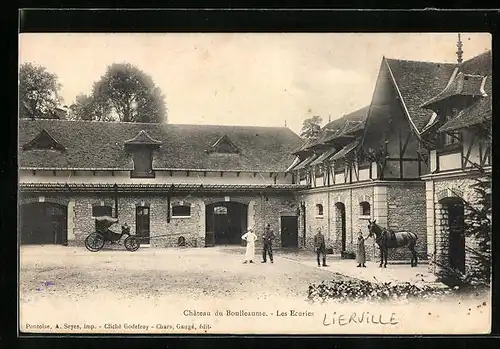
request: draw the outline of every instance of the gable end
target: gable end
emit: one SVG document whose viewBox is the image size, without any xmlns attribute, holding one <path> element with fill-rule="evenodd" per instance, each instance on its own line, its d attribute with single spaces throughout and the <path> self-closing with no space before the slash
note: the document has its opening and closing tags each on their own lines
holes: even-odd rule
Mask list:
<svg viewBox="0 0 500 349">
<path fill-rule="evenodd" d="M 29 142 L 23 145 L 22 149 L 26 151 L 31 150 L 53 150 L 63 152 L 67 149 L 62 144 L 57 141 L 43 128 L 42 131 L 33 139 Z"/>
</svg>

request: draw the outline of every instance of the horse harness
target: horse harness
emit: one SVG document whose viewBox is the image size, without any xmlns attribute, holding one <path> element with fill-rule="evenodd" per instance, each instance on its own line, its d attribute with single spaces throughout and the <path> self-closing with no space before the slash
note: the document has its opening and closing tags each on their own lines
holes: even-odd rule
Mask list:
<svg viewBox="0 0 500 349">
<path fill-rule="evenodd" d="M 381 243 L 384 239 L 391 240 L 396 240 L 396 237 L 395 232 L 389 230 L 385 228 L 382 228 L 382 231 L 380 235 L 375 239 L 376 243 Z"/>
</svg>

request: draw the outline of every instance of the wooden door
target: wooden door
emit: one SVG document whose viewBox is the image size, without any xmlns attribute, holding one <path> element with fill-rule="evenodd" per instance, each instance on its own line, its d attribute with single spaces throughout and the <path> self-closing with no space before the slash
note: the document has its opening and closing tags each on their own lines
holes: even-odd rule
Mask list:
<svg viewBox="0 0 500 349">
<path fill-rule="evenodd" d="M 298 216 L 281 216 L 281 239 L 282 247 L 297 248 L 298 246 Z"/>
<path fill-rule="evenodd" d="M 140 240 L 141 244 L 150 244 L 150 208 L 145 206 L 138 206 L 136 209 L 136 234 L 141 238 Z"/>
<path fill-rule="evenodd" d="M 448 207 L 449 241 L 449 260 L 452 267 L 462 272 L 465 272 L 465 238 L 464 215 L 464 206 L 460 203 L 456 204 L 450 205 Z"/>
</svg>

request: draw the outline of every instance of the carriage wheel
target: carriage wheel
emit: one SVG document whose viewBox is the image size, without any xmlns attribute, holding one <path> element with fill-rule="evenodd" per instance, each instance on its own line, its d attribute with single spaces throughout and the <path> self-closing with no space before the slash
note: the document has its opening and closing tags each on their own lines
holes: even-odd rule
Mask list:
<svg viewBox="0 0 500 349">
<path fill-rule="evenodd" d="M 139 240 L 135 237 L 133 236 L 129 236 L 125 239 L 124 243 L 125 247 L 127 250 L 132 252 L 138 250 L 138 249 L 140 246 Z"/>
<path fill-rule="evenodd" d="M 104 241 L 103 237 L 99 234 L 94 232 L 89 235 L 85 240 L 85 246 L 88 250 L 92 252 L 96 252 L 100 250 L 104 245 Z"/>
</svg>

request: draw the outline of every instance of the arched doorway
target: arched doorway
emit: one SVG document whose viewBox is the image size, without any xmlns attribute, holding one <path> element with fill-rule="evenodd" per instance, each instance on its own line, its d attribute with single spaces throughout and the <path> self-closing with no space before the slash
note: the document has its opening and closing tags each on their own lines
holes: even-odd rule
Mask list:
<svg viewBox="0 0 500 349">
<path fill-rule="evenodd" d="M 449 265 L 453 268 L 463 272 L 465 271 L 465 235 L 464 212 L 464 205 L 461 199 L 456 197 L 449 197 L 441 200 L 440 203 L 442 206 L 446 216 L 444 226 L 444 231 L 448 231 L 448 259 Z"/>
<path fill-rule="evenodd" d="M 52 244 L 67 245 L 67 207 L 59 204 L 44 202 L 36 202 L 24 204 L 20 206 L 20 240 L 21 244 Z"/>
<path fill-rule="evenodd" d="M 206 205 L 206 227 L 205 246 L 226 245 L 241 245 L 242 242 L 241 237 L 247 228 L 247 219 L 248 205 L 237 202 L 217 202 Z"/>
<path fill-rule="evenodd" d="M 345 205 L 341 202 L 337 202 L 335 205 L 336 213 L 335 218 L 336 216 L 336 231 L 338 235 L 340 232 L 341 242 L 341 250 L 340 252 L 342 253 L 346 251 L 346 216 Z"/>
</svg>

